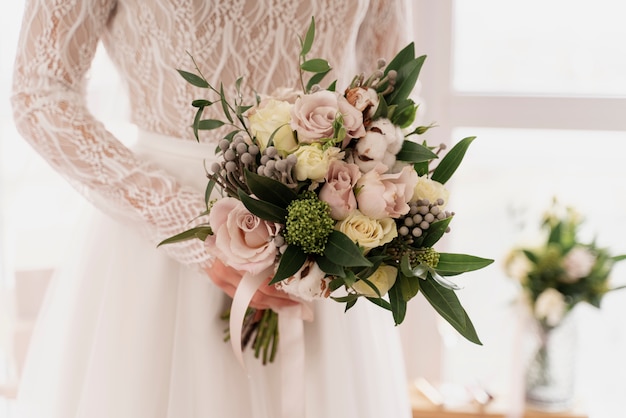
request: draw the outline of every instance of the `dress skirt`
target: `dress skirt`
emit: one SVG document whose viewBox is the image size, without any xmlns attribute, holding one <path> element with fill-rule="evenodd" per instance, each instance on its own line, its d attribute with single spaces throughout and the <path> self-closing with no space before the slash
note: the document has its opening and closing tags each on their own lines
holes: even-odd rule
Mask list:
<svg viewBox="0 0 626 418">
<path fill-rule="evenodd" d="M 198 269 L 181 265 L 124 222 L 117 221 L 93 209 L 73 236 L 67 264 L 55 274 L 45 299 L 32 340 L 21 382 L 17 405 L 17 418 L 274 418 L 280 416 L 282 387 L 280 352 L 274 364 L 264 366 L 247 349 L 244 356 L 247 372 L 236 361 L 230 345 L 222 340 L 227 323 L 219 318 L 232 301 Z M 329 299 L 314 302 L 314 321 L 304 323 L 305 345 L 305 369 L 302 377 L 305 390 L 304 408 L 307 418 L 407 418 L 411 416 L 400 341 L 390 313 L 364 300 L 346 313 L 343 305 Z M 142 132 L 134 149 L 136 153 L 169 171 L 184 184 L 196 187 L 203 194 L 205 183 L 203 160 L 213 154 L 215 147 Z"/>
</svg>

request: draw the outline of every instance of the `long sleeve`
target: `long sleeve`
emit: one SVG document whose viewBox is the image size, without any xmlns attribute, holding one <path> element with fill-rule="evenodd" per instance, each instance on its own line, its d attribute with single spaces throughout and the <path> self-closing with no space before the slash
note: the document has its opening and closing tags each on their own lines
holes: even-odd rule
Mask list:
<svg viewBox="0 0 626 418">
<path fill-rule="evenodd" d="M 202 212 L 205 208 L 202 194 L 193 189 L 182 186 L 164 171 L 138 158 L 89 113 L 86 105 L 84 91 L 86 75 L 96 50 L 99 39 L 116 7 L 115 0 L 29 0 L 26 6 L 15 66 L 12 101 L 16 126 L 23 137 L 59 172 L 93 203 L 108 214 L 137 226 L 155 243 L 188 227 L 188 221 Z M 194 240 L 161 248 L 183 264 L 203 265 L 209 257 L 200 241 Z"/>
</svg>

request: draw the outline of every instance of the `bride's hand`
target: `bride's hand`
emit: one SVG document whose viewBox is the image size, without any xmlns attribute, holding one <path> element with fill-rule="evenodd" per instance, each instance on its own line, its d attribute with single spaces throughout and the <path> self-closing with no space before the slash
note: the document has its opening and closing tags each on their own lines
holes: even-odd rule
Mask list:
<svg viewBox="0 0 626 418">
<path fill-rule="evenodd" d="M 273 309 L 275 310 L 279 308 L 297 305 L 299 302 L 292 299 L 286 293 L 275 288 L 275 286 L 268 286 L 271 277 L 269 277 L 259 288 L 250 302 L 250 306 L 257 309 Z M 234 297 L 235 291 L 242 278 L 242 274 L 236 270 L 223 264 L 221 261 L 216 259 L 211 266 L 205 269 L 205 270 L 213 282 L 232 298 Z"/>
</svg>

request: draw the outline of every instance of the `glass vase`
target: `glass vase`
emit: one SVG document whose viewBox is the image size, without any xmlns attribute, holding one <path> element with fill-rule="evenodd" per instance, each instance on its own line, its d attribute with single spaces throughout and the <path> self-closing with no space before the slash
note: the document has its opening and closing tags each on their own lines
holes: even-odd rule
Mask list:
<svg viewBox="0 0 626 418">
<path fill-rule="evenodd" d="M 539 326 L 539 345 L 527 368 L 525 383 L 526 400 L 529 405 L 537 409 L 548 411 L 561 411 L 569 409 L 573 405 L 574 397 L 575 365 L 577 348 L 576 329 L 575 324 L 569 314 L 557 327 Z"/>
</svg>

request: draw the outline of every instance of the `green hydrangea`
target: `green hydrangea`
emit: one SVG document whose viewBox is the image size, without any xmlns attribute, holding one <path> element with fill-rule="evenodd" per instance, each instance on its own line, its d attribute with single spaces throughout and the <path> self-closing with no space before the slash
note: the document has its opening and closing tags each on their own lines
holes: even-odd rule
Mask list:
<svg viewBox="0 0 626 418">
<path fill-rule="evenodd" d="M 305 192 L 301 197 L 291 202 L 287 208 L 288 214 L 286 221 L 286 227 L 285 240 L 288 244 L 300 246 L 305 253 L 323 254 L 329 236 L 333 230 L 335 222 L 330 216 L 330 208 L 328 203 L 320 200 L 314 192 Z"/>
<path fill-rule="evenodd" d="M 422 248 L 415 252 L 415 257 L 417 261 L 428 266 L 432 268 L 436 268 L 438 264 L 440 256 L 438 252 L 432 248 Z"/>
</svg>

